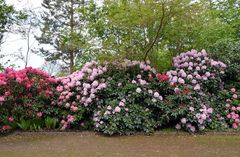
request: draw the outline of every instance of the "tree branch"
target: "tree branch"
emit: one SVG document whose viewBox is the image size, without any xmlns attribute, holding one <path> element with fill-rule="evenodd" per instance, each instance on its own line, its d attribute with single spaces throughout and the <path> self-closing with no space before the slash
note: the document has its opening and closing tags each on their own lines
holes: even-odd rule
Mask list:
<svg viewBox="0 0 240 157">
<path fill-rule="evenodd" d="M 162 16 L 160 22 L 159 29 L 158 27 L 157 33 L 153 41 L 150 45 L 145 52 L 144 61 L 146 61 L 146 59 L 148 55 L 148 54 L 153 47 L 157 41 L 157 39 L 158 39 L 163 26 L 163 23 L 165 15 L 165 7 L 163 2 L 162 5 Z"/>
</svg>

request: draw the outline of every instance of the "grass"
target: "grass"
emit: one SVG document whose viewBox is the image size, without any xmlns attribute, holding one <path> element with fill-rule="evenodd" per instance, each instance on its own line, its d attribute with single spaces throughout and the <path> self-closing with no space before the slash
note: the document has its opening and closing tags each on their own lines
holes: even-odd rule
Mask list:
<svg viewBox="0 0 240 157">
<path fill-rule="evenodd" d="M 0 157 L 74 157 L 156 157 L 210 157 L 224 157 L 228 156 L 235 157 L 240 157 L 240 138 L 239 134 L 222 134 L 192 135 L 179 133 L 170 131 L 163 134 L 160 132 L 151 136 L 141 135 L 108 137 L 96 134 L 92 132 L 16 132 L 10 135 L 4 137 L 0 137 Z"/>
</svg>

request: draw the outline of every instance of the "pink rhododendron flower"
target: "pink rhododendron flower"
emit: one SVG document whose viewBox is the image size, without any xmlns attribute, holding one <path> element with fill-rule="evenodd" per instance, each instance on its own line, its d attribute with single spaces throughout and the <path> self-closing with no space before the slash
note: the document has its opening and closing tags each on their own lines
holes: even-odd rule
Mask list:
<svg viewBox="0 0 240 157">
<path fill-rule="evenodd" d="M 172 82 L 176 83 L 177 81 L 178 83 L 178 78 L 179 77 L 175 76 L 172 78 Z"/>
<path fill-rule="evenodd" d="M 138 87 L 136 90 L 137 93 L 141 93 L 142 90 Z"/>
<path fill-rule="evenodd" d="M 154 97 L 158 98 L 160 96 L 158 92 L 155 92 L 154 95 Z"/>
<path fill-rule="evenodd" d="M 232 98 L 233 97 L 235 99 L 239 98 L 238 97 L 237 94 L 233 94 Z"/>
<path fill-rule="evenodd" d="M 213 109 L 212 108 L 208 108 L 207 111 L 209 113 L 213 113 Z"/>
<path fill-rule="evenodd" d="M 10 118 L 9 116 L 9 121 L 12 122 L 14 122 L 14 118 L 11 116 Z"/>
<path fill-rule="evenodd" d="M 149 94 L 153 94 L 153 91 L 149 89 L 148 92 Z"/>
<path fill-rule="evenodd" d="M 5 101 L 4 97 L 0 96 L 0 102 L 1 102 Z"/>
<path fill-rule="evenodd" d="M 157 102 L 157 99 L 153 98 L 152 101 L 153 103 Z"/>
<path fill-rule="evenodd" d="M 178 130 L 182 129 L 181 128 L 181 125 L 179 124 L 178 124 L 174 127 Z"/>
<path fill-rule="evenodd" d="M 237 110 L 240 111 L 240 106 L 239 107 L 238 105 Z"/>
<path fill-rule="evenodd" d="M 41 118 L 43 114 L 42 112 L 38 112 L 37 115 L 38 118 Z"/>
<path fill-rule="evenodd" d="M 205 74 L 208 78 L 209 77 L 211 76 L 210 72 L 206 72 Z"/>
<path fill-rule="evenodd" d="M 193 112 L 194 111 L 194 107 L 190 106 L 192 107 L 189 107 L 189 110 Z"/>
<path fill-rule="evenodd" d="M 62 127 L 61 130 L 65 130 L 67 127 L 68 123 L 65 122 Z"/>
<path fill-rule="evenodd" d="M 178 78 L 178 82 L 182 84 L 186 83 L 185 82 L 184 79 L 180 78 Z"/>
<path fill-rule="evenodd" d="M 226 108 L 229 108 L 230 106 L 230 104 L 226 104 Z"/>
<path fill-rule="evenodd" d="M 207 65 L 206 67 L 205 65 L 200 68 L 202 69 L 207 69 Z"/>
<path fill-rule="evenodd" d="M 231 117 L 230 113 L 229 115 L 228 113 L 227 118 L 230 119 Z"/>
<path fill-rule="evenodd" d="M 235 88 L 231 88 L 231 92 L 234 92 L 232 93 L 236 92 L 236 89 Z"/>
<path fill-rule="evenodd" d="M 194 79 L 193 81 L 192 79 L 192 83 L 195 84 L 198 82 Z"/>
<path fill-rule="evenodd" d="M 110 110 L 113 108 L 110 106 L 108 106 L 107 109 Z"/>
<path fill-rule="evenodd" d="M 181 123 L 186 124 L 187 121 L 186 118 L 182 118 L 181 121 Z"/>
<path fill-rule="evenodd" d="M 193 76 L 192 75 L 188 75 L 187 78 L 189 80 L 193 79 Z"/>
<path fill-rule="evenodd" d="M 70 107 L 70 103 L 66 103 L 65 107 L 68 107 L 66 108 Z"/>
<path fill-rule="evenodd" d="M 240 123 L 240 119 L 235 119 L 235 123 Z"/>
<path fill-rule="evenodd" d="M 6 93 L 5 91 L 5 94 L 3 95 L 8 96 L 11 94 L 8 90 Z"/>
<path fill-rule="evenodd" d="M 197 84 L 196 85 L 194 88 L 194 90 L 200 90 L 200 86 L 201 85 Z"/>
<path fill-rule="evenodd" d="M 119 104 L 119 106 L 125 106 L 124 102 L 121 101 Z"/>
<path fill-rule="evenodd" d="M 113 110 L 117 113 L 121 112 L 121 108 L 118 106 Z"/>
<path fill-rule="evenodd" d="M 135 84 L 138 83 L 134 80 L 132 80 L 132 84 Z"/>
<path fill-rule="evenodd" d="M 238 128 L 238 125 L 235 123 L 233 123 L 232 126 L 235 130 L 236 129 Z"/>
<path fill-rule="evenodd" d="M 206 114 L 202 114 L 201 117 L 203 120 L 206 120 L 207 116 L 206 118 Z"/>
<path fill-rule="evenodd" d="M 196 131 L 196 128 L 193 126 L 191 126 L 190 129 L 193 133 L 194 132 Z"/>
<path fill-rule="evenodd" d="M 74 116 L 70 115 L 68 115 L 67 119 L 68 117 L 68 122 L 71 123 L 75 122 L 74 121 Z"/>
</svg>

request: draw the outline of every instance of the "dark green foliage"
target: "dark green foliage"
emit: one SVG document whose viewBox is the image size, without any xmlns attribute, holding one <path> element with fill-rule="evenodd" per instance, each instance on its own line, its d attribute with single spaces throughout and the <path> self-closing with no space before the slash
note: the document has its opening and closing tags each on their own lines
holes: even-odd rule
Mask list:
<svg viewBox="0 0 240 157">
<path fill-rule="evenodd" d="M 20 24 L 20 22 L 25 20 L 26 19 L 26 15 L 22 12 L 18 11 L 17 12 L 13 6 L 9 5 L 6 4 L 5 0 L 0 0 L 0 49 L 4 35 L 5 32 L 10 32 L 11 30 L 11 26 L 14 24 Z"/>
<path fill-rule="evenodd" d="M 46 118 L 45 119 L 45 125 L 47 129 L 55 129 L 56 128 L 57 120 L 56 118 L 48 117 Z"/>
<path fill-rule="evenodd" d="M 147 70 L 140 70 L 139 65 L 133 66 L 128 66 L 127 62 L 122 62 L 118 61 L 109 66 L 107 74 L 105 74 L 107 81 L 108 86 L 105 90 L 98 93 L 99 99 L 96 105 L 98 106 L 95 110 L 94 119 L 96 119 L 95 124 L 95 130 L 111 135 L 116 134 L 131 134 L 138 131 L 142 131 L 148 133 L 152 133 L 153 131 L 169 122 L 171 111 L 169 106 L 166 106 L 165 102 L 154 96 L 160 93 L 163 99 L 168 95 L 173 93 L 172 89 L 168 86 L 168 80 L 160 82 L 155 73 Z M 142 84 L 137 81 L 144 80 L 148 82 L 147 84 Z M 122 109 L 119 112 L 115 111 L 119 107 Z M 136 83 L 132 82 L 136 81 Z M 139 92 L 139 88 L 141 91 Z"/>
<path fill-rule="evenodd" d="M 22 118 L 21 118 L 19 122 L 17 122 L 17 126 L 21 129 L 26 131 L 27 130 L 34 130 L 34 131 L 42 129 L 44 125 L 44 121 L 41 119 L 32 119 L 26 120 Z"/>
<path fill-rule="evenodd" d="M 232 82 L 230 81 L 235 81 L 240 80 L 240 41 L 226 40 L 221 40 L 210 47 L 210 53 L 213 58 L 220 60 L 227 64 L 228 66 L 226 73 L 226 80 Z"/>
</svg>

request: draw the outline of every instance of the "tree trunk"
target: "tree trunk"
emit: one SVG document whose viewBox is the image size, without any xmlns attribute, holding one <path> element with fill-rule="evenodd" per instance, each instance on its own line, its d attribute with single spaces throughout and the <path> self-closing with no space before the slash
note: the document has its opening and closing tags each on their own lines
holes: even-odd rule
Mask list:
<svg viewBox="0 0 240 157">
<path fill-rule="evenodd" d="M 74 71 L 74 53 L 71 49 L 69 53 L 70 53 L 70 73 L 73 73 Z"/>
<path fill-rule="evenodd" d="M 74 32 L 74 5 L 73 7 L 74 3 L 73 0 L 71 0 L 70 16 L 70 36 L 71 34 L 71 37 Z M 75 57 L 74 52 L 76 50 L 74 50 L 72 42 L 74 41 L 70 41 L 71 44 L 70 45 L 69 51 L 70 55 L 70 73 L 73 73 L 74 71 L 74 55 Z"/>
</svg>

